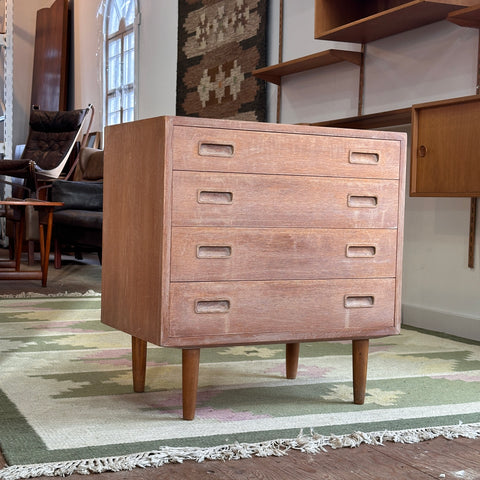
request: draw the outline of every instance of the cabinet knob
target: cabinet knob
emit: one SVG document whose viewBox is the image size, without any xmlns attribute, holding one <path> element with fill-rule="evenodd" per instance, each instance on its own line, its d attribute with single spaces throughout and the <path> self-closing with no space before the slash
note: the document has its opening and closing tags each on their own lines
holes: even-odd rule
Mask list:
<svg viewBox="0 0 480 480">
<path fill-rule="evenodd" d="M 427 153 L 427 147 L 425 145 L 421 145 L 420 147 L 419 145 L 417 152 L 419 157 L 425 157 Z"/>
</svg>

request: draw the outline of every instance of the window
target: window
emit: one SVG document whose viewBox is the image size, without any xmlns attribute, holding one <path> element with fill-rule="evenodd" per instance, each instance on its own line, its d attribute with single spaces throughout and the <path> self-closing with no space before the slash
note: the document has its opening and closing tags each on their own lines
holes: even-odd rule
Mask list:
<svg viewBox="0 0 480 480">
<path fill-rule="evenodd" d="M 135 108 L 135 62 L 136 24 L 135 20 L 138 12 L 136 0 L 107 0 L 105 22 L 105 119 L 106 125 L 128 122 L 134 120 Z"/>
</svg>

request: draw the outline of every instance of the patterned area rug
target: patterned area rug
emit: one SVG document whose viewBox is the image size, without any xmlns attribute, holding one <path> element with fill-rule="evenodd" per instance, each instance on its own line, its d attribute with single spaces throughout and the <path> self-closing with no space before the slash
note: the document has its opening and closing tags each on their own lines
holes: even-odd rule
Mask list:
<svg viewBox="0 0 480 480">
<path fill-rule="evenodd" d="M 326 447 L 356 446 L 362 443 L 378 444 L 387 441 L 414 442 L 442 435 L 451 438 L 461 435 L 473 438 L 480 436 L 480 345 L 405 328 L 398 336 L 371 341 L 366 403 L 362 406 L 352 404 L 350 342 L 302 343 L 298 379 L 284 379 L 284 345 L 202 349 L 199 394 L 195 421 L 181 420 L 181 351 L 150 346 L 148 353 L 147 390 L 139 395 L 131 392 L 130 336 L 100 324 L 100 299 L 96 297 L 40 297 L 32 298 L 1 299 L 0 307 L 0 446 L 9 466 L 0 471 L 0 479 L 12 480 L 41 475 L 62 475 L 128 469 L 138 466 L 158 466 L 171 461 L 242 458 L 254 455 L 284 455 L 289 448 L 318 453 Z"/>
<path fill-rule="evenodd" d="M 251 71 L 266 65 L 266 8 L 267 0 L 179 0 L 177 87 L 177 115 L 244 120 L 266 121 L 266 89 L 265 82 L 252 77 Z"/>
</svg>

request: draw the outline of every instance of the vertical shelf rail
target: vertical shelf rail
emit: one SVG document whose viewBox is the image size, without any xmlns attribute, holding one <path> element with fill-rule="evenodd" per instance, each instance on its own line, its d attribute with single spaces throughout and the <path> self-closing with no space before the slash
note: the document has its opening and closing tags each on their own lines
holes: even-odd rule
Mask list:
<svg viewBox="0 0 480 480">
<path fill-rule="evenodd" d="M 6 158 L 13 158 L 13 0 L 5 0 L 6 4 L 5 8 L 6 10 L 6 31 L 5 38 L 6 42 L 5 51 L 4 80 L 4 96 L 5 110 L 4 133 L 5 150 L 4 151 Z"/>
<path fill-rule="evenodd" d="M 279 34 L 278 59 L 278 63 L 283 63 L 283 36 L 284 14 L 284 0 L 280 0 L 279 21 Z M 282 88 L 281 83 L 277 87 L 277 94 L 276 117 L 276 122 L 280 124 L 281 116 L 281 102 Z"/>
<path fill-rule="evenodd" d="M 476 232 L 477 210 L 477 197 L 472 197 L 470 200 L 470 219 L 469 226 L 468 259 L 468 268 L 474 268 L 474 258 L 475 248 Z M 477 77 L 476 94 L 479 95 L 480 93 L 480 28 L 477 29 L 479 35 L 477 53 Z"/>
<path fill-rule="evenodd" d="M 365 57 L 366 47 L 365 43 L 362 43 L 361 50 L 361 60 L 359 76 L 359 86 L 358 109 L 358 116 L 364 115 L 363 114 L 364 92 L 364 81 L 365 61 Z"/>
</svg>

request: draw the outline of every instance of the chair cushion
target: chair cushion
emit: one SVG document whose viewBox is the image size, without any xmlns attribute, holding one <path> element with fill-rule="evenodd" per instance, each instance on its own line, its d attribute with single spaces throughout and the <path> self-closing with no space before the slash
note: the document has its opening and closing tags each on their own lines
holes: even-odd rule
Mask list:
<svg viewBox="0 0 480 480">
<path fill-rule="evenodd" d="M 83 180 L 87 180 L 92 181 L 99 180 L 103 179 L 103 172 L 104 154 L 103 150 L 100 150 L 92 148 L 82 148 L 80 152 L 79 164 L 81 169 L 82 173 Z"/>
<path fill-rule="evenodd" d="M 40 132 L 67 132 L 76 131 L 80 126 L 86 114 L 86 109 L 77 109 L 79 110 L 63 111 L 54 111 L 32 110 L 30 116 L 30 127 L 34 130 Z"/>
<path fill-rule="evenodd" d="M 86 114 L 86 110 L 82 109 L 81 110 L 49 112 L 51 111 L 32 110 L 30 118 L 30 130 L 28 140 L 21 158 L 32 160 L 43 170 L 50 170 L 58 166 L 62 161 L 72 145 L 82 121 Z"/>
<path fill-rule="evenodd" d="M 58 210 L 70 209 L 82 210 L 99 211 L 103 211 L 103 183 L 81 182 L 58 180 L 52 183 L 52 193 L 51 197 L 52 201 L 64 202 L 64 206 L 58 208 Z"/>
<path fill-rule="evenodd" d="M 86 210 L 56 210 L 53 215 L 53 222 L 54 226 L 62 225 L 71 227 L 95 230 L 102 230 L 103 216 L 103 212 Z"/>
</svg>

